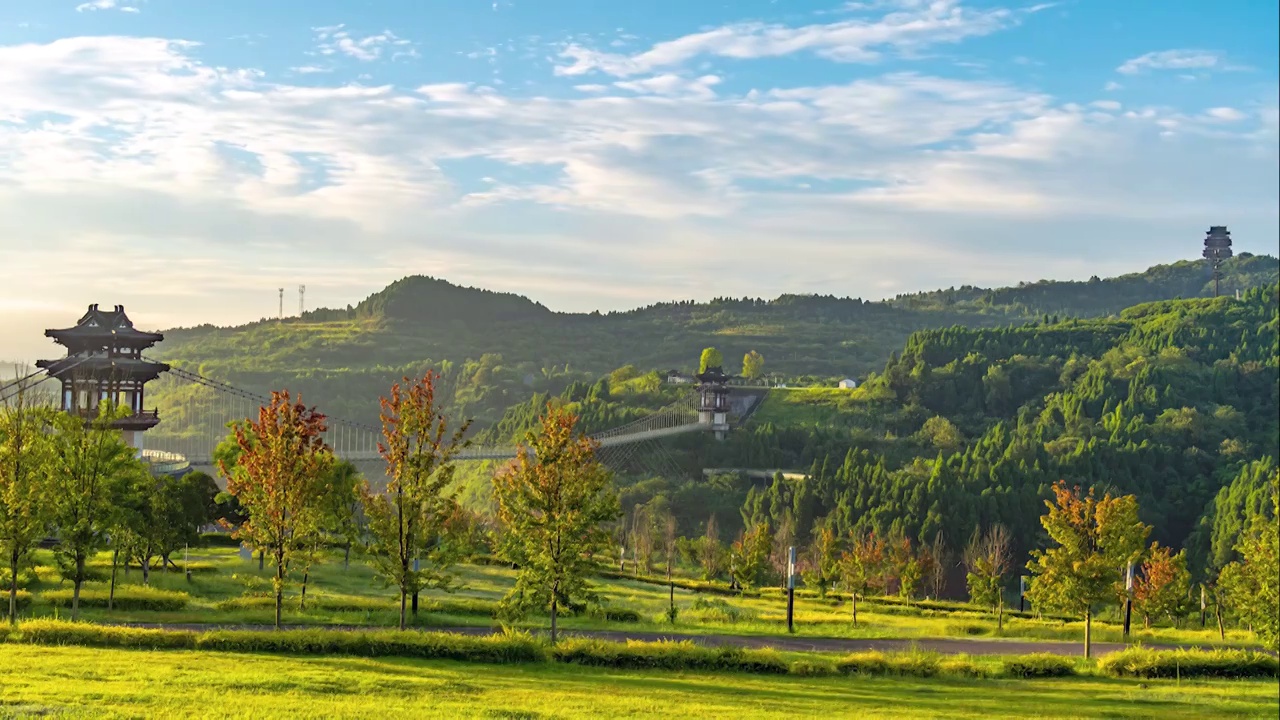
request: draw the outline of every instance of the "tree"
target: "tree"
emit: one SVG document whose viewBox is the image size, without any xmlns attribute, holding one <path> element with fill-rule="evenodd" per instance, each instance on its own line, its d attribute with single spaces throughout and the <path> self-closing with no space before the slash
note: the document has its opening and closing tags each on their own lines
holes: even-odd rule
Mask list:
<svg viewBox="0 0 1280 720">
<path fill-rule="evenodd" d="M 342 541 L 344 549 L 344 571 L 349 569 L 350 553 L 353 545 L 361 539 L 364 528 L 363 501 L 362 490 L 364 484 L 359 470 L 352 462 L 338 459 L 324 478 L 321 500 L 323 508 L 323 529 Z"/>
<path fill-rule="evenodd" d="M 1091 621 L 1096 608 L 1117 596 L 1123 569 L 1140 555 L 1151 528 L 1138 519 L 1136 498 L 1131 495 L 1113 497 L 1108 493 L 1098 500 L 1092 489 L 1084 496 L 1079 487 L 1069 488 L 1062 480 L 1053 485 L 1054 500 L 1046 501 L 1047 513 L 1040 520 L 1054 545 L 1044 550 L 1033 551 L 1028 567 L 1034 577 L 1027 595 L 1038 607 L 1085 617 L 1085 657 L 1091 657 Z"/>
<path fill-rule="evenodd" d="M 287 391 L 273 392 L 269 404 L 260 408 L 257 420 L 249 420 L 234 427 L 233 434 L 239 451 L 234 467 L 227 465 L 225 458 L 219 460 L 220 472 L 227 478 L 228 492 L 236 497 L 248 517 L 233 534 L 274 560 L 275 628 L 280 628 L 283 593 L 289 576 L 290 562 L 300 553 L 306 552 L 320 531 L 322 516 L 320 497 L 323 477 L 333 463 L 333 455 L 322 438 L 326 428 L 325 417 L 314 409 L 292 401 Z"/>
<path fill-rule="evenodd" d="M 50 412 L 36 404 L 27 385 L 20 380 L 18 387 L 6 386 L 5 390 L 14 394 L 0 409 L 0 549 L 8 563 L 8 616 L 10 624 L 16 623 L 18 578 L 19 567 L 48 529 L 50 489 L 48 485 L 52 449 L 46 432 L 50 419 Z"/>
<path fill-rule="evenodd" d="M 676 557 L 678 536 L 677 531 L 678 527 L 676 518 L 669 509 L 664 509 L 660 519 L 662 528 L 663 548 L 666 561 L 666 575 L 669 586 L 669 607 L 667 613 L 669 621 L 674 625 L 677 617 L 677 611 L 674 601 L 674 593 L 673 568 Z"/>
<path fill-rule="evenodd" d="M 629 540 L 636 563 L 636 574 L 640 574 L 640 567 L 644 568 L 645 574 L 652 570 L 652 559 L 655 546 L 653 522 L 650 511 L 646 506 L 637 504 L 633 511 L 629 535 Z"/>
<path fill-rule="evenodd" d="M 520 614 L 533 603 L 546 603 L 550 611 L 552 643 L 557 639 L 557 615 L 560 605 L 570 605 L 577 599 L 592 599 L 595 595 L 586 579 L 595 566 L 588 556 L 607 548 L 608 534 L 603 525 L 618 518 L 621 511 L 608 470 L 596 459 L 597 442 L 576 432 L 577 417 L 562 408 L 549 405 L 536 432 L 530 432 L 518 450 L 515 463 L 494 477 L 494 493 L 499 519 L 507 528 L 503 547 L 506 557 L 519 566 L 515 585 L 502 602 L 507 614 Z"/>
<path fill-rule="evenodd" d="M 998 630 L 1003 628 L 1003 578 L 1012 567 L 1012 551 L 1009 533 L 1003 525 L 997 524 L 990 527 L 984 535 L 977 527 L 963 553 L 963 562 L 967 572 L 967 583 L 971 603 L 990 608 L 997 617 Z"/>
<path fill-rule="evenodd" d="M 459 548 L 446 530 L 457 503 L 449 489 L 455 472 L 454 457 L 468 444 L 462 439 L 470 424 L 466 421 L 451 433 L 437 397 L 437 374 L 429 372 L 419 380 L 393 384 L 389 396 L 381 399 L 383 439 L 378 448 L 387 465 L 387 475 L 391 478 L 385 493 L 373 493 L 366 482 L 363 492 L 370 539 L 368 549 L 376 572 L 400 590 L 400 629 L 406 628 L 406 599 L 426 588 L 448 589 L 456 578 L 450 570 L 459 558 Z"/>
<path fill-rule="evenodd" d="M 699 367 L 699 373 L 704 373 L 711 368 L 723 368 L 723 356 L 721 352 L 713 347 L 707 347 L 701 352 Z"/>
<path fill-rule="evenodd" d="M 714 514 L 709 517 L 704 536 L 698 540 L 697 553 L 704 580 L 712 580 L 722 571 L 724 551 L 719 535 L 718 525 Z"/>
<path fill-rule="evenodd" d="M 951 560 L 951 553 L 947 547 L 943 533 L 939 531 L 934 537 L 933 541 L 928 550 L 931 561 L 926 578 L 928 582 L 929 592 L 934 599 L 941 599 L 946 589 L 947 567 Z"/>
<path fill-rule="evenodd" d="M 1190 577 L 1186 563 L 1186 550 L 1173 554 L 1170 548 L 1153 543 L 1138 570 L 1133 587 L 1133 607 L 1142 615 L 1145 627 L 1149 628 L 1153 618 L 1178 617 L 1185 612 L 1190 596 Z"/>
<path fill-rule="evenodd" d="M 840 557 L 838 543 L 838 536 L 831 522 L 827 522 L 813 527 L 813 538 L 807 551 L 809 568 L 804 577 L 805 585 L 816 588 L 820 598 L 825 598 L 830 584 L 838 578 Z"/>
<path fill-rule="evenodd" d="M 752 350 L 744 355 L 743 362 L 743 376 L 753 381 L 758 380 L 763 377 L 764 371 L 764 359 L 762 355 L 756 351 Z"/>
<path fill-rule="evenodd" d="M 1264 512 L 1256 515 L 1236 546 L 1241 560 L 1234 561 L 1224 567 L 1219 580 L 1228 599 L 1240 617 L 1252 627 L 1262 641 L 1273 651 L 1280 650 L 1280 547 L 1277 524 L 1280 520 L 1280 469 L 1270 478 L 1271 508 L 1270 518 Z"/>
<path fill-rule="evenodd" d="M 770 560 L 770 554 L 773 544 L 773 536 L 768 522 L 760 522 L 745 530 L 740 539 L 734 543 L 730 551 L 733 576 L 740 586 L 750 588 L 757 587 L 766 583 Z"/>
<path fill-rule="evenodd" d="M 148 472 L 134 456 L 134 450 L 124 442 L 120 431 L 111 427 L 114 421 L 125 416 L 125 412 L 105 400 L 90 419 L 68 413 L 58 413 L 53 417 L 52 452 L 49 501 L 51 505 L 52 522 L 57 538 L 55 553 L 61 572 L 73 582 L 72 619 L 78 619 L 79 598 L 83 583 L 88 579 L 87 560 L 105 545 L 119 506 L 123 489 Z"/>
<path fill-rule="evenodd" d="M 919 560 L 914 551 L 910 538 L 904 537 L 899 537 L 890 541 L 889 550 L 889 562 L 899 582 L 899 595 L 910 601 L 915 595 L 923 574 L 923 569 Z"/>
<path fill-rule="evenodd" d="M 848 548 L 840 557 L 839 570 L 845 586 L 851 594 L 852 622 L 856 627 L 857 621 L 857 602 L 859 594 L 865 596 L 870 590 L 877 587 L 886 561 L 886 549 L 884 541 L 873 532 L 853 535 Z"/>
</svg>

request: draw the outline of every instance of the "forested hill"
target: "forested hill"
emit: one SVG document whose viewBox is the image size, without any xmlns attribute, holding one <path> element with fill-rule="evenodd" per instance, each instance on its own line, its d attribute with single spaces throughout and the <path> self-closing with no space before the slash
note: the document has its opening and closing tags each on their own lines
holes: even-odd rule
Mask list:
<svg viewBox="0 0 1280 720">
<path fill-rule="evenodd" d="M 1149 269 L 1144 273 L 1086 283 L 1044 282 L 997 290 L 965 288 L 875 302 L 827 296 L 785 295 L 773 300 L 741 299 L 666 303 L 621 313 L 558 314 L 521 296 L 455 286 L 441 279 L 405 277 L 353 307 L 312 311 L 300 318 L 260 322 L 237 328 L 200 327 L 170 330 L 156 354 L 177 364 L 202 368 L 206 374 L 260 391 L 282 387 L 302 391 L 334 414 L 369 419 L 376 417 L 376 399 L 395 377 L 433 367 L 443 371 L 455 411 L 474 417 L 480 427 L 494 423 L 504 409 L 538 392 L 560 392 L 572 382 L 590 382 L 620 366 L 633 365 L 641 369 L 691 368 L 703 346 L 716 345 L 731 359 L 753 349 L 764 355 L 766 371 L 789 379 L 859 377 L 881 367 L 915 330 L 953 326 L 999 327 L 1053 315 L 1087 317 L 1115 313 L 1135 302 L 1204 295 L 1208 278 L 1204 263 L 1183 262 Z M 1225 265 L 1224 294 L 1277 281 L 1277 259 L 1242 254 Z"/>
<path fill-rule="evenodd" d="M 1138 497 L 1143 520 L 1154 526 L 1153 539 L 1174 547 L 1188 547 L 1195 568 L 1225 564 L 1250 516 L 1270 512 L 1268 489 L 1280 451 L 1280 284 L 1230 297 L 1158 302 L 1135 306 L 1111 318 L 1062 320 L 991 329 L 951 328 L 918 332 L 876 373 L 854 392 L 827 388 L 774 390 L 748 423 L 720 443 L 696 439 L 676 443 L 674 449 L 692 469 L 686 479 L 641 477 L 624 491 L 624 508 L 653 504 L 674 509 L 685 533 L 694 534 L 713 512 L 728 534 L 760 521 L 805 543 L 816 526 L 829 523 L 840 533 L 863 528 L 929 542 L 940 532 L 952 543 L 962 543 L 976 527 L 1005 524 L 1023 551 L 1043 542 L 1038 519 L 1050 485 L 1059 479 Z M 660 402 L 639 378 L 622 377 L 571 389 L 560 397 L 592 427 L 625 416 L 628 410 Z M 775 468 L 808 471 L 808 480 L 778 479 L 764 486 L 737 478 L 692 479 L 700 467 Z M 543 397 L 509 412 L 498 429 L 511 437 L 530 426 Z"/>
</svg>

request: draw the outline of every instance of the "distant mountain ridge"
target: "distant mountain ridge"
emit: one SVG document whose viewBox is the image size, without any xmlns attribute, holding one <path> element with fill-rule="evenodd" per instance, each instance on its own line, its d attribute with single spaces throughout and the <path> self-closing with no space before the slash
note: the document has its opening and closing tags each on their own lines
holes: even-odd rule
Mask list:
<svg viewBox="0 0 1280 720">
<path fill-rule="evenodd" d="M 1045 281 L 997 290 L 969 287 L 900 296 L 886 302 L 791 293 L 774 299 L 734 298 L 660 303 L 623 312 L 557 313 L 523 296 L 455 285 L 439 278 L 406 276 L 352 307 L 309 311 L 301 318 L 266 320 L 235 328 L 206 326 L 168 330 L 156 356 L 259 391 L 280 387 L 303 388 L 333 412 L 375 419 L 377 396 L 403 374 L 418 374 L 431 366 L 446 373 L 460 404 L 479 422 L 498 419 L 504 409 L 538 392 L 561 391 L 568 383 L 593 379 L 627 364 L 643 370 L 693 367 L 703 346 L 718 346 L 732 367 L 750 349 L 764 354 L 766 371 L 792 379 L 858 377 L 881 368 L 913 331 L 954 326 L 981 328 L 1040 321 L 1046 316 L 1085 317 L 1116 314 L 1134 304 L 1211 293 L 1205 262 L 1182 261 L 1115 278 L 1079 282 Z M 1224 264 L 1223 294 L 1274 283 L 1280 275 L 1280 261 L 1273 257 L 1242 254 Z"/>
</svg>

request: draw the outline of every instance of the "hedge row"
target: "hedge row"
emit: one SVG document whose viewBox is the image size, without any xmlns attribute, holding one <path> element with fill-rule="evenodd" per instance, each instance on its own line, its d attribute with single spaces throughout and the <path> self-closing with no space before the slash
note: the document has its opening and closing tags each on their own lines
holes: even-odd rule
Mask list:
<svg viewBox="0 0 1280 720">
<path fill-rule="evenodd" d="M 762 674 L 788 674 L 789 668 L 787 663 L 775 650 L 720 647 L 714 648 L 697 645 L 690 641 L 628 642 L 623 643 L 581 638 L 572 638 L 554 646 L 551 652 L 553 660 L 571 664 L 628 669 L 663 669 L 667 670 L 734 671 Z"/>
<path fill-rule="evenodd" d="M 670 582 L 664 577 L 633 574 L 610 569 L 600 569 L 596 571 L 597 576 L 608 579 L 627 580 L 649 584 L 664 586 L 673 585 L 675 587 L 701 593 L 735 596 L 757 597 L 761 596 L 761 591 L 756 589 L 748 589 L 744 590 L 732 589 L 727 583 L 716 581 L 707 581 L 684 578 L 673 578 Z"/>
<path fill-rule="evenodd" d="M 1158 678 L 1273 678 L 1280 675 L 1280 662 L 1276 657 L 1261 652 L 1235 649 L 1195 650 L 1156 650 L 1140 648 L 1130 648 L 1104 657 L 1099 662 L 1099 669 L 1105 674 L 1115 677 Z"/>
<path fill-rule="evenodd" d="M 114 608 L 120 610 L 174 611 L 184 609 L 190 601 L 190 596 L 185 593 L 135 585 L 120 585 L 115 588 L 114 599 Z M 110 590 L 96 585 L 82 585 L 79 602 L 80 607 L 107 608 L 109 603 Z M 55 607 L 71 607 L 74 589 L 68 588 L 45 591 L 40 594 L 41 598 Z"/>
<path fill-rule="evenodd" d="M 1069 658 L 1045 653 L 1037 653 L 1006 659 L 1003 664 L 1003 674 L 1010 677 L 1027 678 L 1063 677 L 1077 675 L 1077 670 L 1075 662 Z"/>
</svg>

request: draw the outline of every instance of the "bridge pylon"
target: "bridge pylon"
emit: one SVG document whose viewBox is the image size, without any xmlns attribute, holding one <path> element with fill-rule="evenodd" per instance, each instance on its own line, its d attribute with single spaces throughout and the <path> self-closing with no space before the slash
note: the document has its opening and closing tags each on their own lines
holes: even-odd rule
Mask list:
<svg viewBox="0 0 1280 720">
<path fill-rule="evenodd" d="M 731 407 L 727 383 L 731 378 L 719 367 L 710 367 L 696 376 L 699 382 L 699 423 L 713 431 L 716 439 L 723 440 L 729 428 L 728 415 Z"/>
</svg>

